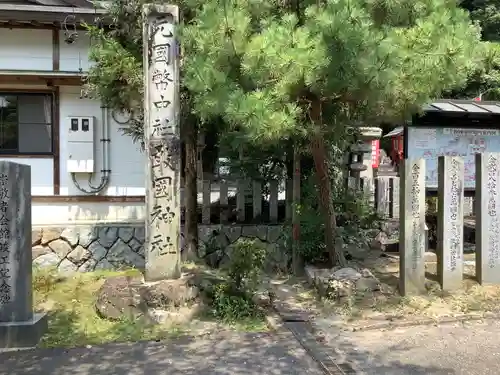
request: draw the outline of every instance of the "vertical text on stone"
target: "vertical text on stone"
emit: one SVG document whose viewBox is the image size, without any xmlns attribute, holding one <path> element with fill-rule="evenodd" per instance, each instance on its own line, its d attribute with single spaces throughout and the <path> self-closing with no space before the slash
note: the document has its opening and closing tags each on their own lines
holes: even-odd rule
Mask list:
<svg viewBox="0 0 500 375">
<path fill-rule="evenodd" d="M 146 267 L 145 278 L 149 281 L 180 277 L 180 158 L 179 96 L 178 47 L 176 37 L 176 30 L 179 18 L 177 6 L 164 5 L 144 5 L 144 23 L 145 111 L 145 135 L 146 151 L 148 159 L 147 176 L 148 189 L 146 201 L 148 215 L 146 225 Z"/>
<path fill-rule="evenodd" d="M 11 252 L 10 251 L 10 241 L 11 237 L 10 228 L 10 220 L 8 216 L 8 210 L 10 194 L 8 186 L 8 176 L 3 173 L 0 176 L 0 306 L 11 302 L 11 294 L 12 292 L 10 268 L 9 268 Z"/>
</svg>

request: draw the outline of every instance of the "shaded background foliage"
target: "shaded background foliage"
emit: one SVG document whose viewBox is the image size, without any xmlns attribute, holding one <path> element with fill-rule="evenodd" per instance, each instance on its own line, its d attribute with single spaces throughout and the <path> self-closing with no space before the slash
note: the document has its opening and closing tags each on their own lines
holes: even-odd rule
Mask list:
<svg viewBox="0 0 500 375">
<path fill-rule="evenodd" d="M 209 129 L 213 162 L 220 156 L 226 156 L 232 168 L 247 176 L 264 179 L 281 173 L 279 168 L 290 165 L 291 144 L 297 144 L 310 164 L 303 178 L 310 178 L 314 171 L 317 204 L 313 207 L 325 223 L 324 239 L 331 263 L 343 261 L 334 248 L 335 236 L 340 237 L 337 227 L 338 211 L 355 210 L 351 205 L 337 206 L 336 193 L 345 194 L 337 180 L 343 161 L 332 154 L 345 152 L 345 128 L 353 126 L 401 123 L 425 103 L 448 92 L 454 95 L 467 95 L 478 87 L 492 91 L 496 84 L 497 48 L 495 43 L 480 43 L 481 30 L 455 0 L 328 0 L 321 2 L 309 0 L 274 1 L 262 0 L 187 0 L 175 2 L 180 6 L 183 22 L 180 27 L 182 112 L 181 129 Z M 91 69 L 85 86 L 88 93 L 99 98 L 113 110 L 133 112 L 133 120 L 123 131 L 138 140 L 142 139 L 142 37 L 141 8 L 144 0 L 112 0 L 108 9 L 114 25 L 108 30 L 89 27 L 92 38 L 91 57 L 96 63 Z M 483 37 L 492 38 L 496 17 L 476 0 L 462 4 L 471 8 L 473 18 L 484 24 Z"/>
</svg>

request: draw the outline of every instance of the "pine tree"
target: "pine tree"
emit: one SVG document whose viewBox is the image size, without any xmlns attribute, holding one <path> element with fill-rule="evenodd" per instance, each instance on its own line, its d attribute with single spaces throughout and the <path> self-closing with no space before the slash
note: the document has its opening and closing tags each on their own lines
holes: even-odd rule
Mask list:
<svg viewBox="0 0 500 375">
<path fill-rule="evenodd" d="M 182 61 L 182 85 L 189 98 L 187 111 L 201 122 L 217 118 L 247 141 L 262 145 L 276 144 L 285 139 L 301 140 L 312 153 L 319 184 L 320 202 L 326 226 L 325 240 L 332 263 L 344 263 L 342 252 L 335 249 L 336 220 L 332 202 L 329 171 L 327 165 L 328 145 L 324 139 L 342 135 L 346 127 L 401 120 L 444 91 L 464 85 L 472 71 L 480 64 L 483 51 L 479 28 L 471 23 L 467 12 L 459 8 L 455 0 L 325 0 L 319 1 L 279 0 L 187 0 L 180 4 L 184 15 L 184 24 L 181 31 Z M 115 14 L 121 14 L 119 31 L 113 29 L 95 51 L 94 56 L 98 63 L 89 77 L 89 86 L 114 107 L 140 106 L 142 93 L 140 64 L 139 13 L 140 3 L 113 0 Z M 142 127 L 139 122 L 134 134 L 140 134 Z"/>
<path fill-rule="evenodd" d="M 313 156 L 319 184 L 320 202 L 326 226 L 325 240 L 332 264 L 344 263 L 342 252 L 335 249 L 336 224 L 327 165 L 328 146 L 324 140 L 333 133 L 341 135 L 346 127 L 405 119 L 432 98 L 439 97 L 442 92 L 464 84 L 472 70 L 479 64 L 482 51 L 479 28 L 472 24 L 466 12 L 453 0 L 338 0 L 285 2 L 264 0 L 211 0 L 204 3 L 191 22 L 184 26 L 182 44 L 185 49 L 184 83 L 193 96 L 194 111 L 201 117 L 220 116 L 230 126 L 237 128 L 256 143 L 275 142 L 288 137 L 301 138 L 308 144 Z"/>
</svg>

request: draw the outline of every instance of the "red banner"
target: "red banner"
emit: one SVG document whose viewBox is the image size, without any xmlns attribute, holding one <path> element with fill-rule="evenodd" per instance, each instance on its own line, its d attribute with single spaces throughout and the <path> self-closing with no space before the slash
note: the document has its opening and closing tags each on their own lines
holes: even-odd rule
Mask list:
<svg viewBox="0 0 500 375">
<path fill-rule="evenodd" d="M 372 167 L 374 168 L 378 168 L 379 164 L 380 152 L 380 141 L 378 140 L 373 140 L 371 141 L 372 151 Z"/>
</svg>

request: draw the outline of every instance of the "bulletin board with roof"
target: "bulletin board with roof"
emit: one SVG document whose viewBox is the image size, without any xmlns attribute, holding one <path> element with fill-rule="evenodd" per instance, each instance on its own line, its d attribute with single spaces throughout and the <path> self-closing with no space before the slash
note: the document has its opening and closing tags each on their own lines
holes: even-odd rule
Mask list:
<svg viewBox="0 0 500 375">
<path fill-rule="evenodd" d="M 423 157 L 426 161 L 426 189 L 431 195 L 437 191 L 438 179 L 438 156 L 459 156 L 463 158 L 465 166 L 464 186 L 466 195 L 474 195 L 475 187 L 475 154 L 486 152 L 500 152 L 500 102 L 467 101 L 463 100 L 439 100 L 425 107 L 423 114 L 414 117 L 411 123 L 403 129 L 404 151 L 404 158 L 417 159 Z"/>
</svg>

